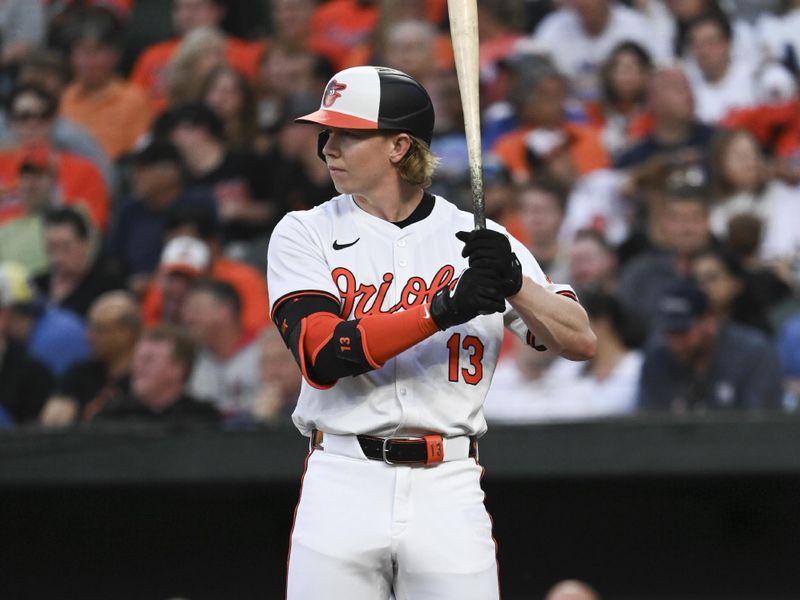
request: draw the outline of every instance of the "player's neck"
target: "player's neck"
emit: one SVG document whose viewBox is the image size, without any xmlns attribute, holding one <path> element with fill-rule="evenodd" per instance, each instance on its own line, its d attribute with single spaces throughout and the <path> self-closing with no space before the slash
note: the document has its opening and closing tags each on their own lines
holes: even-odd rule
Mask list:
<svg viewBox="0 0 800 600">
<path fill-rule="evenodd" d="M 374 216 L 394 223 L 402 221 L 409 217 L 419 204 L 423 196 L 424 190 L 418 186 L 409 184 L 401 180 L 397 185 L 390 188 L 384 188 L 374 193 L 367 194 L 353 194 L 354 200 L 362 210 Z"/>
</svg>

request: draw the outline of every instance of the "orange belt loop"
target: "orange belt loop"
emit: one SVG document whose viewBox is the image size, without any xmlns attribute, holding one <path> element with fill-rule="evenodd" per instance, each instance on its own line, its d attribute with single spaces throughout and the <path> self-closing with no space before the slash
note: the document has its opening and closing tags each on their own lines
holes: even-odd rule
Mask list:
<svg viewBox="0 0 800 600">
<path fill-rule="evenodd" d="M 427 455 L 426 464 L 434 464 L 441 463 L 444 457 L 443 440 L 442 436 L 437 434 L 427 435 L 423 436 L 426 444 Z"/>
</svg>

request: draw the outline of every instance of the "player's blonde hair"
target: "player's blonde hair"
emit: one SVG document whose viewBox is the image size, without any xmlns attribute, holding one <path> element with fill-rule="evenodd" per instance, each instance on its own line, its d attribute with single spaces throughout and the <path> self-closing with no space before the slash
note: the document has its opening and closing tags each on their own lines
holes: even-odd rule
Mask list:
<svg viewBox="0 0 800 600">
<path fill-rule="evenodd" d="M 434 172 L 440 161 L 425 142 L 413 135 L 409 135 L 412 144 L 398 165 L 400 176 L 407 182 L 426 188 L 431 185 Z"/>
</svg>

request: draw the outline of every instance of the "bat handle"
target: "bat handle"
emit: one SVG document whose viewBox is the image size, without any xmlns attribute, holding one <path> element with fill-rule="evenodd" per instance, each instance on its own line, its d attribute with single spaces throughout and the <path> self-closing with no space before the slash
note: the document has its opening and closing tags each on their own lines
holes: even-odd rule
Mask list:
<svg viewBox="0 0 800 600">
<path fill-rule="evenodd" d="M 473 202 L 474 230 L 486 229 L 486 224 L 484 198 L 483 181 L 481 165 L 473 163 L 470 167 L 471 190 L 472 190 Z"/>
</svg>

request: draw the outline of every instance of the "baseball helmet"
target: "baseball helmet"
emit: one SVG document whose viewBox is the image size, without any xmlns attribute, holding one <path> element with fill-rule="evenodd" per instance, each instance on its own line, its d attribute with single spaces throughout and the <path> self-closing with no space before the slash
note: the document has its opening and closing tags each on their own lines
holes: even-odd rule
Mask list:
<svg viewBox="0 0 800 600">
<path fill-rule="evenodd" d="M 406 132 L 419 138 L 430 145 L 433 131 L 434 111 L 430 97 L 422 85 L 410 76 L 400 71 L 384 67 L 360 66 L 343 70 L 333 76 L 326 86 L 319 109 L 295 120 L 300 123 L 314 123 L 325 126 L 352 129 L 368 129 Z"/>
</svg>

